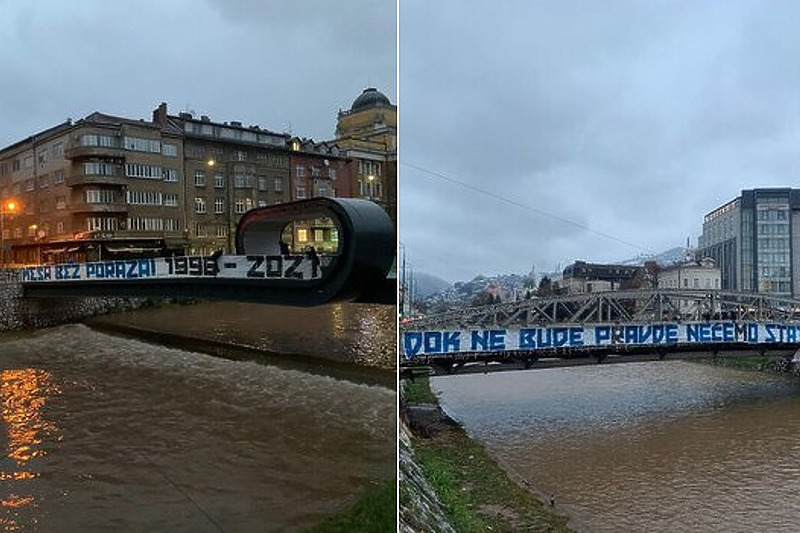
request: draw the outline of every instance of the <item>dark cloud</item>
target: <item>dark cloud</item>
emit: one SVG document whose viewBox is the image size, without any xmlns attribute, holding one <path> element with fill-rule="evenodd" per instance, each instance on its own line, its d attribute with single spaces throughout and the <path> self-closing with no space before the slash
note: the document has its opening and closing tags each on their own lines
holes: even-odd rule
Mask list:
<svg viewBox="0 0 800 533">
<path fill-rule="evenodd" d="M 705 213 L 737 195 L 742 188 L 795 185 L 800 161 L 800 74 L 794 65 L 800 46 L 795 26 L 800 6 L 790 2 L 613 2 L 510 2 L 465 6 L 457 1 L 430 3 L 400 2 L 401 160 L 401 237 L 417 268 L 452 279 L 468 277 L 466 272 L 527 271 L 532 262 L 545 271 L 576 259 L 611 261 L 635 255 L 644 249 L 659 251 L 697 239 Z M 402 160 L 533 207 L 528 211 L 441 180 L 432 201 L 426 173 L 402 164 Z M 448 243 L 448 261 L 429 259 L 444 241 Z M 561 222 L 540 212 L 572 220 L 587 230 Z M 475 209 L 476 197 L 487 209 Z"/>
<path fill-rule="evenodd" d="M 374 85 L 395 100 L 396 86 L 396 3 L 392 0 L 346 2 L 342 5 L 325 2 L 272 2 L 237 0 L 188 0 L 120 2 L 85 0 L 80 2 L 5 0 L 0 3 L 0 29 L 4 37 L 0 52 L 0 70 L 4 79 L 0 93 L 0 147 L 68 118 L 79 118 L 95 110 L 132 117 L 149 118 L 153 107 L 166 100 L 172 111 L 192 110 L 220 121 L 236 120 L 280 131 L 290 128 L 294 133 L 320 140 L 333 137 L 338 109 L 348 107 L 365 86 Z"/>
</svg>

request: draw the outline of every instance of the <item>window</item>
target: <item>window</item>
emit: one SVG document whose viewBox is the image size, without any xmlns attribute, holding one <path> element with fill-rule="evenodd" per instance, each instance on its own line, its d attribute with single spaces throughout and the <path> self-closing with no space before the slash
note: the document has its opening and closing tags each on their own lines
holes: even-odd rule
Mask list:
<svg viewBox="0 0 800 533">
<path fill-rule="evenodd" d="M 23 168 L 28 169 L 33 167 L 33 157 L 34 156 L 30 155 L 25 157 L 23 161 Z"/>
<path fill-rule="evenodd" d="M 305 168 L 302 166 L 297 166 L 296 169 L 296 174 L 294 174 L 298 177 L 305 177 Z"/>
<path fill-rule="evenodd" d="M 180 224 L 178 219 L 163 219 L 163 225 L 164 231 L 180 231 Z"/>
<path fill-rule="evenodd" d="M 149 217 L 133 217 L 128 219 L 128 229 L 134 231 L 164 231 L 164 219 Z"/>
<path fill-rule="evenodd" d="M 336 179 L 336 169 L 332 168 L 328 168 L 328 177 L 331 179 Z"/>
<path fill-rule="evenodd" d="M 64 183 L 64 172 L 63 170 L 59 170 L 54 172 L 54 183 L 57 184 Z"/>
<path fill-rule="evenodd" d="M 161 141 L 134 137 L 124 137 L 124 146 L 127 150 L 144 152 L 155 153 L 161 153 Z"/>
<path fill-rule="evenodd" d="M 199 186 L 204 187 L 206 183 L 205 180 L 205 171 L 201 170 L 197 170 L 195 171 L 194 182 L 195 186 Z"/>
<path fill-rule="evenodd" d="M 64 221 L 58 221 L 56 224 L 56 233 L 61 234 L 65 232 L 65 226 Z"/>
<path fill-rule="evenodd" d="M 227 225 L 217 225 L 216 228 L 216 237 L 221 238 L 223 238 L 228 236 L 228 232 L 229 230 Z"/>
<path fill-rule="evenodd" d="M 233 159 L 236 161 L 240 161 L 240 162 L 248 160 L 247 159 L 247 152 L 243 151 L 234 151 L 233 155 Z"/>
<path fill-rule="evenodd" d="M 162 193 L 154 191 L 128 190 L 127 193 L 127 203 L 133 205 L 163 205 L 163 198 Z"/>
<path fill-rule="evenodd" d="M 314 240 L 319 242 L 324 241 L 324 230 L 322 229 L 315 229 L 313 230 L 314 234 Z"/>
<path fill-rule="evenodd" d="M 311 176 L 314 177 L 320 177 L 321 175 L 321 170 L 319 167 L 313 166 L 311 168 Z"/>
<path fill-rule="evenodd" d="M 163 205 L 166 206 L 177 206 L 178 204 L 178 194 L 166 193 L 164 194 L 163 195 Z"/>
<path fill-rule="evenodd" d="M 261 191 L 266 191 L 267 189 L 267 180 L 265 176 L 258 176 L 258 190 Z"/>
<path fill-rule="evenodd" d="M 148 179 L 155 179 L 164 180 L 164 174 L 162 168 L 159 166 L 146 165 L 131 163 L 125 164 L 126 176 L 129 177 Z"/>
<path fill-rule="evenodd" d="M 235 203 L 235 211 L 237 214 L 241 214 L 245 212 L 245 203 L 244 199 L 237 199 Z"/>
<path fill-rule="evenodd" d="M 306 197 L 306 191 L 305 184 L 298 184 L 296 188 L 296 198 L 301 199 L 305 199 Z"/>
<path fill-rule="evenodd" d="M 276 192 L 282 192 L 283 190 L 283 179 L 279 177 L 275 177 L 277 178 L 274 178 L 274 188 Z"/>
<path fill-rule="evenodd" d="M 308 240 L 308 230 L 306 229 L 301 228 L 297 230 L 297 238 L 298 242 L 307 242 Z"/>
<path fill-rule="evenodd" d="M 86 193 L 86 203 L 94 204 L 101 203 L 113 203 L 115 200 L 115 195 L 113 191 L 104 189 L 90 189 L 85 191 Z"/>
<path fill-rule="evenodd" d="M 267 205 L 267 204 L 266 200 L 261 199 L 259 200 L 258 201 L 258 207 L 266 207 Z"/>
<path fill-rule="evenodd" d="M 118 228 L 118 221 L 116 218 L 100 217 L 90 217 L 86 219 L 86 225 L 87 231 L 116 231 Z"/>
<path fill-rule="evenodd" d="M 164 143 L 162 146 L 162 155 L 170 157 L 177 157 L 177 145 L 173 144 Z"/>
<path fill-rule="evenodd" d="M 56 196 L 56 209 L 65 209 L 66 207 L 66 197 L 64 196 Z"/>
<path fill-rule="evenodd" d="M 234 188 L 253 188 L 253 177 L 244 175 L 234 175 Z"/>
<path fill-rule="evenodd" d="M 201 197 L 195 197 L 195 212 L 198 213 L 204 213 L 206 212 L 206 208 L 205 199 Z"/>
<path fill-rule="evenodd" d="M 222 198 L 217 197 L 216 199 L 215 197 L 215 213 L 219 214 L 224 213 L 224 199 Z"/>
<path fill-rule="evenodd" d="M 52 150 L 53 158 L 62 157 L 64 152 L 63 151 L 63 143 L 61 142 L 57 142 L 59 143 L 56 143 L 52 146 Z"/>
<path fill-rule="evenodd" d="M 117 147 L 117 144 L 113 136 L 92 134 L 85 134 L 80 136 L 79 141 L 79 146 L 84 146 Z"/>
<path fill-rule="evenodd" d="M 163 180 L 166 182 L 178 182 L 178 171 L 174 169 L 163 169 Z"/>
<path fill-rule="evenodd" d="M 18 159 L 14 159 L 12 163 L 12 171 L 19 171 L 20 169 L 20 160 Z"/>
<path fill-rule="evenodd" d="M 112 176 L 116 175 L 116 165 L 110 163 L 102 162 L 88 162 L 84 164 L 84 175 L 91 175 Z"/>
<path fill-rule="evenodd" d="M 225 179 L 223 174 L 221 173 L 217 173 L 215 174 L 214 183 L 214 187 L 217 188 L 224 188 L 225 186 Z"/>
</svg>

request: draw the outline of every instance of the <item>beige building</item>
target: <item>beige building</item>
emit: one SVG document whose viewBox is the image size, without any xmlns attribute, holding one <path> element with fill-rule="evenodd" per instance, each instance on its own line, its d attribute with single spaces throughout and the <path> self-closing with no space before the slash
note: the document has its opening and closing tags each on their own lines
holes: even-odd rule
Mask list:
<svg viewBox="0 0 800 533">
<path fill-rule="evenodd" d="M 699 261 L 675 264 L 661 269 L 658 273 L 658 289 L 686 289 L 709 290 L 719 290 L 721 285 L 721 271 L 716 265 L 713 259 L 707 257 Z"/>
<path fill-rule="evenodd" d="M 345 156 L 353 160 L 354 165 L 353 180 L 354 196 L 371 199 L 386 209 L 395 224 L 397 219 L 397 106 L 392 104 L 386 96 L 375 88 L 366 88 L 354 101 L 349 110 L 339 112 L 336 131 L 336 143 L 344 152 Z"/>
</svg>

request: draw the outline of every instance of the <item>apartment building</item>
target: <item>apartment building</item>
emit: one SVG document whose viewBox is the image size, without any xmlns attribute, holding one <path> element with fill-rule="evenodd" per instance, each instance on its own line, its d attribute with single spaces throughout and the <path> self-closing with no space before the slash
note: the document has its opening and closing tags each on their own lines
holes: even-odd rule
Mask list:
<svg viewBox="0 0 800 533">
<path fill-rule="evenodd" d="M 396 109 L 382 93 L 370 87 L 359 96 L 348 111 L 339 112 L 336 140 L 316 142 L 236 121 L 219 122 L 191 113 L 170 114 L 166 102 L 154 109 L 151 120 L 125 118 L 97 112 L 75 122 L 69 120 L 0 150 L 0 202 L 14 200 L 15 209 L 0 208 L 4 257 L 15 263 L 81 261 L 169 254 L 205 254 L 235 251 L 235 227 L 243 214 L 253 208 L 318 196 L 360 197 L 377 201 L 396 219 Z M 294 249 L 314 246 L 321 250 L 335 249 L 338 236 L 328 221 L 302 221 L 289 231 Z"/>
<path fill-rule="evenodd" d="M 3 214 L 3 244 L 13 262 L 26 263 L 73 260 L 98 260 L 104 257 L 177 252 L 184 248 L 185 204 L 182 178 L 183 144 L 181 136 L 158 125 L 99 113 L 93 113 L 75 123 L 68 121 L 0 150 L 0 198 L 15 200 L 17 209 Z"/>
</svg>

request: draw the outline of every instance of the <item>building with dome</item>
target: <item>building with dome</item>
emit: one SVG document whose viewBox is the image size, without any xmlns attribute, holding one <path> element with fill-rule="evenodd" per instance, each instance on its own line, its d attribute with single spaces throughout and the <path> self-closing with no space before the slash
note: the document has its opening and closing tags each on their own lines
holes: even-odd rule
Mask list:
<svg viewBox="0 0 800 533">
<path fill-rule="evenodd" d="M 335 143 L 353 163 L 352 173 L 354 196 L 371 199 L 384 207 L 396 225 L 397 201 L 397 106 L 391 103 L 388 97 L 377 89 L 370 87 L 364 89 L 348 110 L 340 110 L 338 114 Z"/>
</svg>

